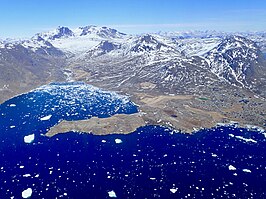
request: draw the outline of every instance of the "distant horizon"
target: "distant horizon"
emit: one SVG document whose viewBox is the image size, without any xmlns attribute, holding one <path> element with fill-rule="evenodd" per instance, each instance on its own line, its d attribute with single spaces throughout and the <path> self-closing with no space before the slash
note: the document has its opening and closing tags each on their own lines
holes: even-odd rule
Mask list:
<svg viewBox="0 0 266 199">
<path fill-rule="evenodd" d="M 204 32 L 213 32 L 230 34 L 239 33 L 262 33 L 266 32 L 266 29 L 262 30 L 253 30 L 233 31 L 228 30 L 226 31 L 222 30 L 210 29 L 179 29 L 169 28 L 169 27 L 173 26 L 174 28 L 175 24 L 158 24 L 158 26 L 164 26 L 166 27 L 163 31 L 163 29 L 154 29 L 154 31 L 145 31 L 141 32 L 141 31 L 137 32 L 135 31 L 131 32 L 129 31 L 125 31 L 129 28 L 139 26 L 143 27 L 143 26 L 147 25 L 147 27 L 151 27 L 155 28 L 157 24 L 133 24 L 129 26 L 130 25 L 99 25 L 89 24 L 87 25 L 71 27 L 63 25 L 58 25 L 58 26 L 45 29 L 36 30 L 36 32 L 32 32 L 32 34 L 29 34 L 24 36 L 4 37 L 0 37 L 1 40 L 10 40 L 29 39 L 33 37 L 37 34 L 39 33 L 43 33 L 55 30 L 60 27 L 66 27 L 72 30 L 76 29 L 80 27 L 92 26 L 101 27 L 106 27 L 114 29 L 118 31 L 119 32 L 124 33 L 128 35 L 137 35 L 146 34 L 167 33 L 175 33 Z"/>
<path fill-rule="evenodd" d="M 25 1 L 15 0 L 1 0 L 0 25 L 0 39 L 11 38 L 29 38 L 40 32 L 48 31 L 59 26 L 74 27 L 86 26 L 87 25 L 105 26 L 116 29 L 127 34 L 136 34 L 156 32 L 182 31 L 180 32 L 199 30 L 199 31 L 212 30 L 226 32 L 249 32 L 266 31 L 266 1 L 260 0 L 233 0 L 222 0 L 218 1 L 208 0 L 170 0 L 166 1 L 160 0 L 137 0 L 133 1 L 129 0 L 115 0 L 109 1 L 99 0 L 95 1 L 89 0 L 78 0 L 74 1 L 68 0 L 51 0 L 41 1 L 29 0 Z"/>
</svg>

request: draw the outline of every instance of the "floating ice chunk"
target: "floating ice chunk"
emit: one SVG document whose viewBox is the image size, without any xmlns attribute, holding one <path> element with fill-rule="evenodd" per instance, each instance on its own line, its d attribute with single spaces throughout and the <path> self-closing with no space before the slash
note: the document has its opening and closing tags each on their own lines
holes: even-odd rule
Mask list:
<svg viewBox="0 0 266 199">
<path fill-rule="evenodd" d="M 218 155 L 213 153 L 212 152 L 212 157 L 218 157 Z"/>
<path fill-rule="evenodd" d="M 22 198 L 30 198 L 32 194 L 32 189 L 30 188 L 28 188 L 22 192 Z"/>
<path fill-rule="evenodd" d="M 244 172 L 251 173 L 251 170 L 247 169 L 243 169 L 242 171 Z"/>
<path fill-rule="evenodd" d="M 32 143 L 33 142 L 35 138 L 35 134 L 29 134 L 31 135 L 24 136 L 24 142 L 27 143 Z"/>
<path fill-rule="evenodd" d="M 11 129 L 16 127 L 13 125 L 9 127 L 11 128 Z"/>
<path fill-rule="evenodd" d="M 53 115 L 47 115 L 49 116 L 45 116 L 39 119 L 42 121 L 49 120 L 52 116 Z"/>
<path fill-rule="evenodd" d="M 228 166 L 229 170 L 236 170 L 236 168 L 234 166 L 230 165 L 229 164 L 229 168 Z"/>
<path fill-rule="evenodd" d="M 178 188 L 174 188 L 170 189 L 170 192 L 175 193 L 177 192 Z"/>
<path fill-rule="evenodd" d="M 118 144 L 122 143 L 122 140 L 120 139 L 115 139 L 115 143 Z"/>
<path fill-rule="evenodd" d="M 24 167 L 22 164 L 19 168 L 23 169 Z"/>
<path fill-rule="evenodd" d="M 257 141 L 250 138 L 248 139 L 249 138 L 245 138 L 241 136 L 235 136 L 235 138 L 242 140 L 246 142 L 250 142 L 257 143 Z"/>
<path fill-rule="evenodd" d="M 115 192 L 113 190 L 108 192 L 109 197 L 117 198 L 115 197 L 117 197 Z"/>
<path fill-rule="evenodd" d="M 106 143 L 106 140 L 103 140 L 100 142 L 105 143 Z"/>
<path fill-rule="evenodd" d="M 156 180 L 156 178 L 151 177 L 150 180 Z"/>
<path fill-rule="evenodd" d="M 16 107 L 16 104 L 11 104 L 8 106 L 12 107 Z"/>
<path fill-rule="evenodd" d="M 29 174 L 24 174 L 23 177 L 31 177 L 31 175 Z"/>
</svg>

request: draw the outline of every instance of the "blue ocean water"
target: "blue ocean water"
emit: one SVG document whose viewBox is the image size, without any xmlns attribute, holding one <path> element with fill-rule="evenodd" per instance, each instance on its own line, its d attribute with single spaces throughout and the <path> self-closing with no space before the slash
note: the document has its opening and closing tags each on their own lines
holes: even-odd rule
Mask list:
<svg viewBox="0 0 266 199">
<path fill-rule="evenodd" d="M 63 85 L 55 84 L 14 98 L 0 105 L 0 154 L 0 198 L 21 198 L 21 193 L 29 187 L 33 190 L 31 198 L 108 198 L 116 196 L 118 198 L 266 198 L 266 153 L 265 134 L 259 131 L 240 128 L 233 126 L 224 126 L 202 130 L 192 135 L 177 133 L 169 129 L 158 126 L 149 126 L 141 127 L 129 135 L 116 135 L 98 136 L 84 133 L 80 134 L 71 132 L 57 135 L 51 138 L 43 136 L 47 129 L 62 119 L 75 120 L 94 116 L 105 117 L 119 113 L 132 113 L 137 112 L 137 107 L 125 97 L 103 91 L 83 84 Z M 32 133 L 36 136 L 32 143 L 25 143 L 23 137 Z M 40 120 L 48 116 L 48 120 Z"/>
</svg>

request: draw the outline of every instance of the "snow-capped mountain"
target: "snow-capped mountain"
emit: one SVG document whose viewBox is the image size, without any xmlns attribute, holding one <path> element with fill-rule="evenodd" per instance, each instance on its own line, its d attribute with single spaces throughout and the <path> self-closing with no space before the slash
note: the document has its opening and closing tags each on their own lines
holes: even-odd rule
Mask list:
<svg viewBox="0 0 266 199">
<path fill-rule="evenodd" d="M 246 36 L 238 36 L 227 33 L 221 33 L 213 31 L 194 31 L 182 33 L 173 32 L 169 33 L 148 34 L 136 35 L 127 35 L 111 28 L 92 26 L 87 26 L 74 29 L 66 27 L 59 27 L 54 30 L 43 33 L 39 33 L 30 39 L 16 41 L 0 41 L 0 64 L 11 63 L 11 70 L 18 71 L 17 68 L 22 67 L 29 66 L 31 73 L 36 73 L 46 68 L 51 77 L 65 76 L 65 80 L 80 80 L 99 85 L 96 86 L 124 88 L 129 85 L 133 88 L 142 89 L 143 82 L 148 82 L 151 87 L 158 88 L 162 91 L 173 92 L 183 92 L 184 89 L 188 92 L 197 92 L 205 86 L 217 87 L 220 83 L 249 89 L 253 89 L 259 86 L 262 91 L 263 85 L 265 78 L 265 60 L 262 55 L 263 46 L 265 45 L 265 34 L 246 33 Z M 24 81 L 28 81 L 27 70 L 20 78 Z M 48 77 L 43 81 L 48 81 L 52 78 Z M 26 62 L 20 62 L 25 59 L 29 60 Z"/>
<path fill-rule="evenodd" d="M 120 38 L 126 35 L 126 34 L 119 32 L 116 30 L 111 28 L 105 27 L 90 26 L 87 26 L 83 27 L 79 27 L 79 28 L 75 30 L 76 36 L 94 35 L 103 38 L 109 38 L 107 39 L 114 38 Z"/>
<path fill-rule="evenodd" d="M 213 37 L 223 38 L 231 34 L 229 33 L 224 32 L 209 30 L 204 31 L 200 31 L 194 30 L 196 31 L 181 31 L 163 32 L 158 32 L 157 34 L 162 36 L 167 37 L 179 39 L 189 39 L 196 38 L 200 39 L 209 38 L 215 38 Z"/>
<path fill-rule="evenodd" d="M 36 36 L 38 36 L 44 39 L 45 40 L 52 40 L 74 36 L 74 33 L 67 27 L 63 27 L 59 26 L 57 29 L 50 31 L 36 34 Z"/>
<path fill-rule="evenodd" d="M 36 35 L 29 40 L 22 41 L 21 44 L 24 47 L 33 51 L 37 53 L 51 55 L 58 56 L 62 56 L 64 55 L 62 51 L 61 50 L 56 48 L 48 41 L 44 39 L 40 36 L 38 35 Z"/>
<path fill-rule="evenodd" d="M 103 55 L 117 49 L 121 48 L 121 44 L 117 44 L 113 42 L 106 40 L 104 41 L 102 41 L 98 44 L 90 49 L 86 52 L 86 56 L 96 57 L 99 56 Z"/>
<path fill-rule="evenodd" d="M 208 60 L 209 64 L 209 69 L 215 74 L 226 79 L 226 80 L 237 85 L 250 86 L 252 79 L 251 77 L 254 73 L 255 68 L 254 67 L 258 62 L 259 53 L 259 49 L 254 42 L 243 37 L 237 36 L 229 36 L 223 40 L 222 40 L 220 44 L 208 52 L 203 56 Z"/>
<path fill-rule="evenodd" d="M 97 45 L 106 40 L 110 41 L 123 40 L 126 34 L 117 31 L 117 30 L 105 27 L 89 26 L 81 27 L 72 30 L 66 27 L 58 27 L 57 29 L 43 33 L 39 33 L 36 35 L 41 37 L 45 40 L 49 42 L 55 47 L 63 51 L 68 54 L 77 54 L 84 53 L 90 50 Z"/>
</svg>

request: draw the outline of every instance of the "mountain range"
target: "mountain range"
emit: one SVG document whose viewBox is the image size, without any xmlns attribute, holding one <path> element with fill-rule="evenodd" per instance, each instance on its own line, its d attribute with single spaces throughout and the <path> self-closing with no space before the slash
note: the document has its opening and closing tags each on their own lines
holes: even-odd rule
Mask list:
<svg viewBox="0 0 266 199">
<path fill-rule="evenodd" d="M 223 106 L 227 106 L 244 98 L 257 97 L 265 110 L 266 84 L 266 62 L 265 58 L 266 48 L 266 32 L 242 33 L 229 33 L 210 31 L 170 32 L 147 33 L 138 35 L 128 35 L 107 27 L 87 26 L 74 29 L 62 27 L 46 32 L 38 33 L 29 39 L 14 40 L 0 40 L 0 103 L 14 96 L 51 82 L 82 81 L 103 88 L 129 94 L 134 96 L 139 93 L 162 95 L 188 95 L 207 96 L 213 100 L 199 106 L 212 110 L 215 107 L 219 109 Z M 265 115 L 259 115 L 261 121 L 265 121 Z"/>
<path fill-rule="evenodd" d="M 141 89 L 140 83 L 147 83 L 156 85 L 160 92 L 175 93 L 200 91 L 196 87 L 202 86 L 207 87 L 217 82 L 249 89 L 265 96 L 265 61 L 264 57 L 266 41 L 266 33 L 237 33 L 233 34 L 211 31 L 172 32 L 152 34 L 128 35 L 107 27 L 88 26 L 72 29 L 66 27 L 59 27 L 54 30 L 37 34 L 30 39 L 24 40 L 1 40 L 0 45 L 0 64 L 1 76 L 0 84 L 2 101 L 13 95 L 17 94 L 20 90 L 25 91 L 36 86 L 53 81 L 69 81 L 80 80 L 106 87 L 118 89 L 131 86 Z"/>
</svg>

